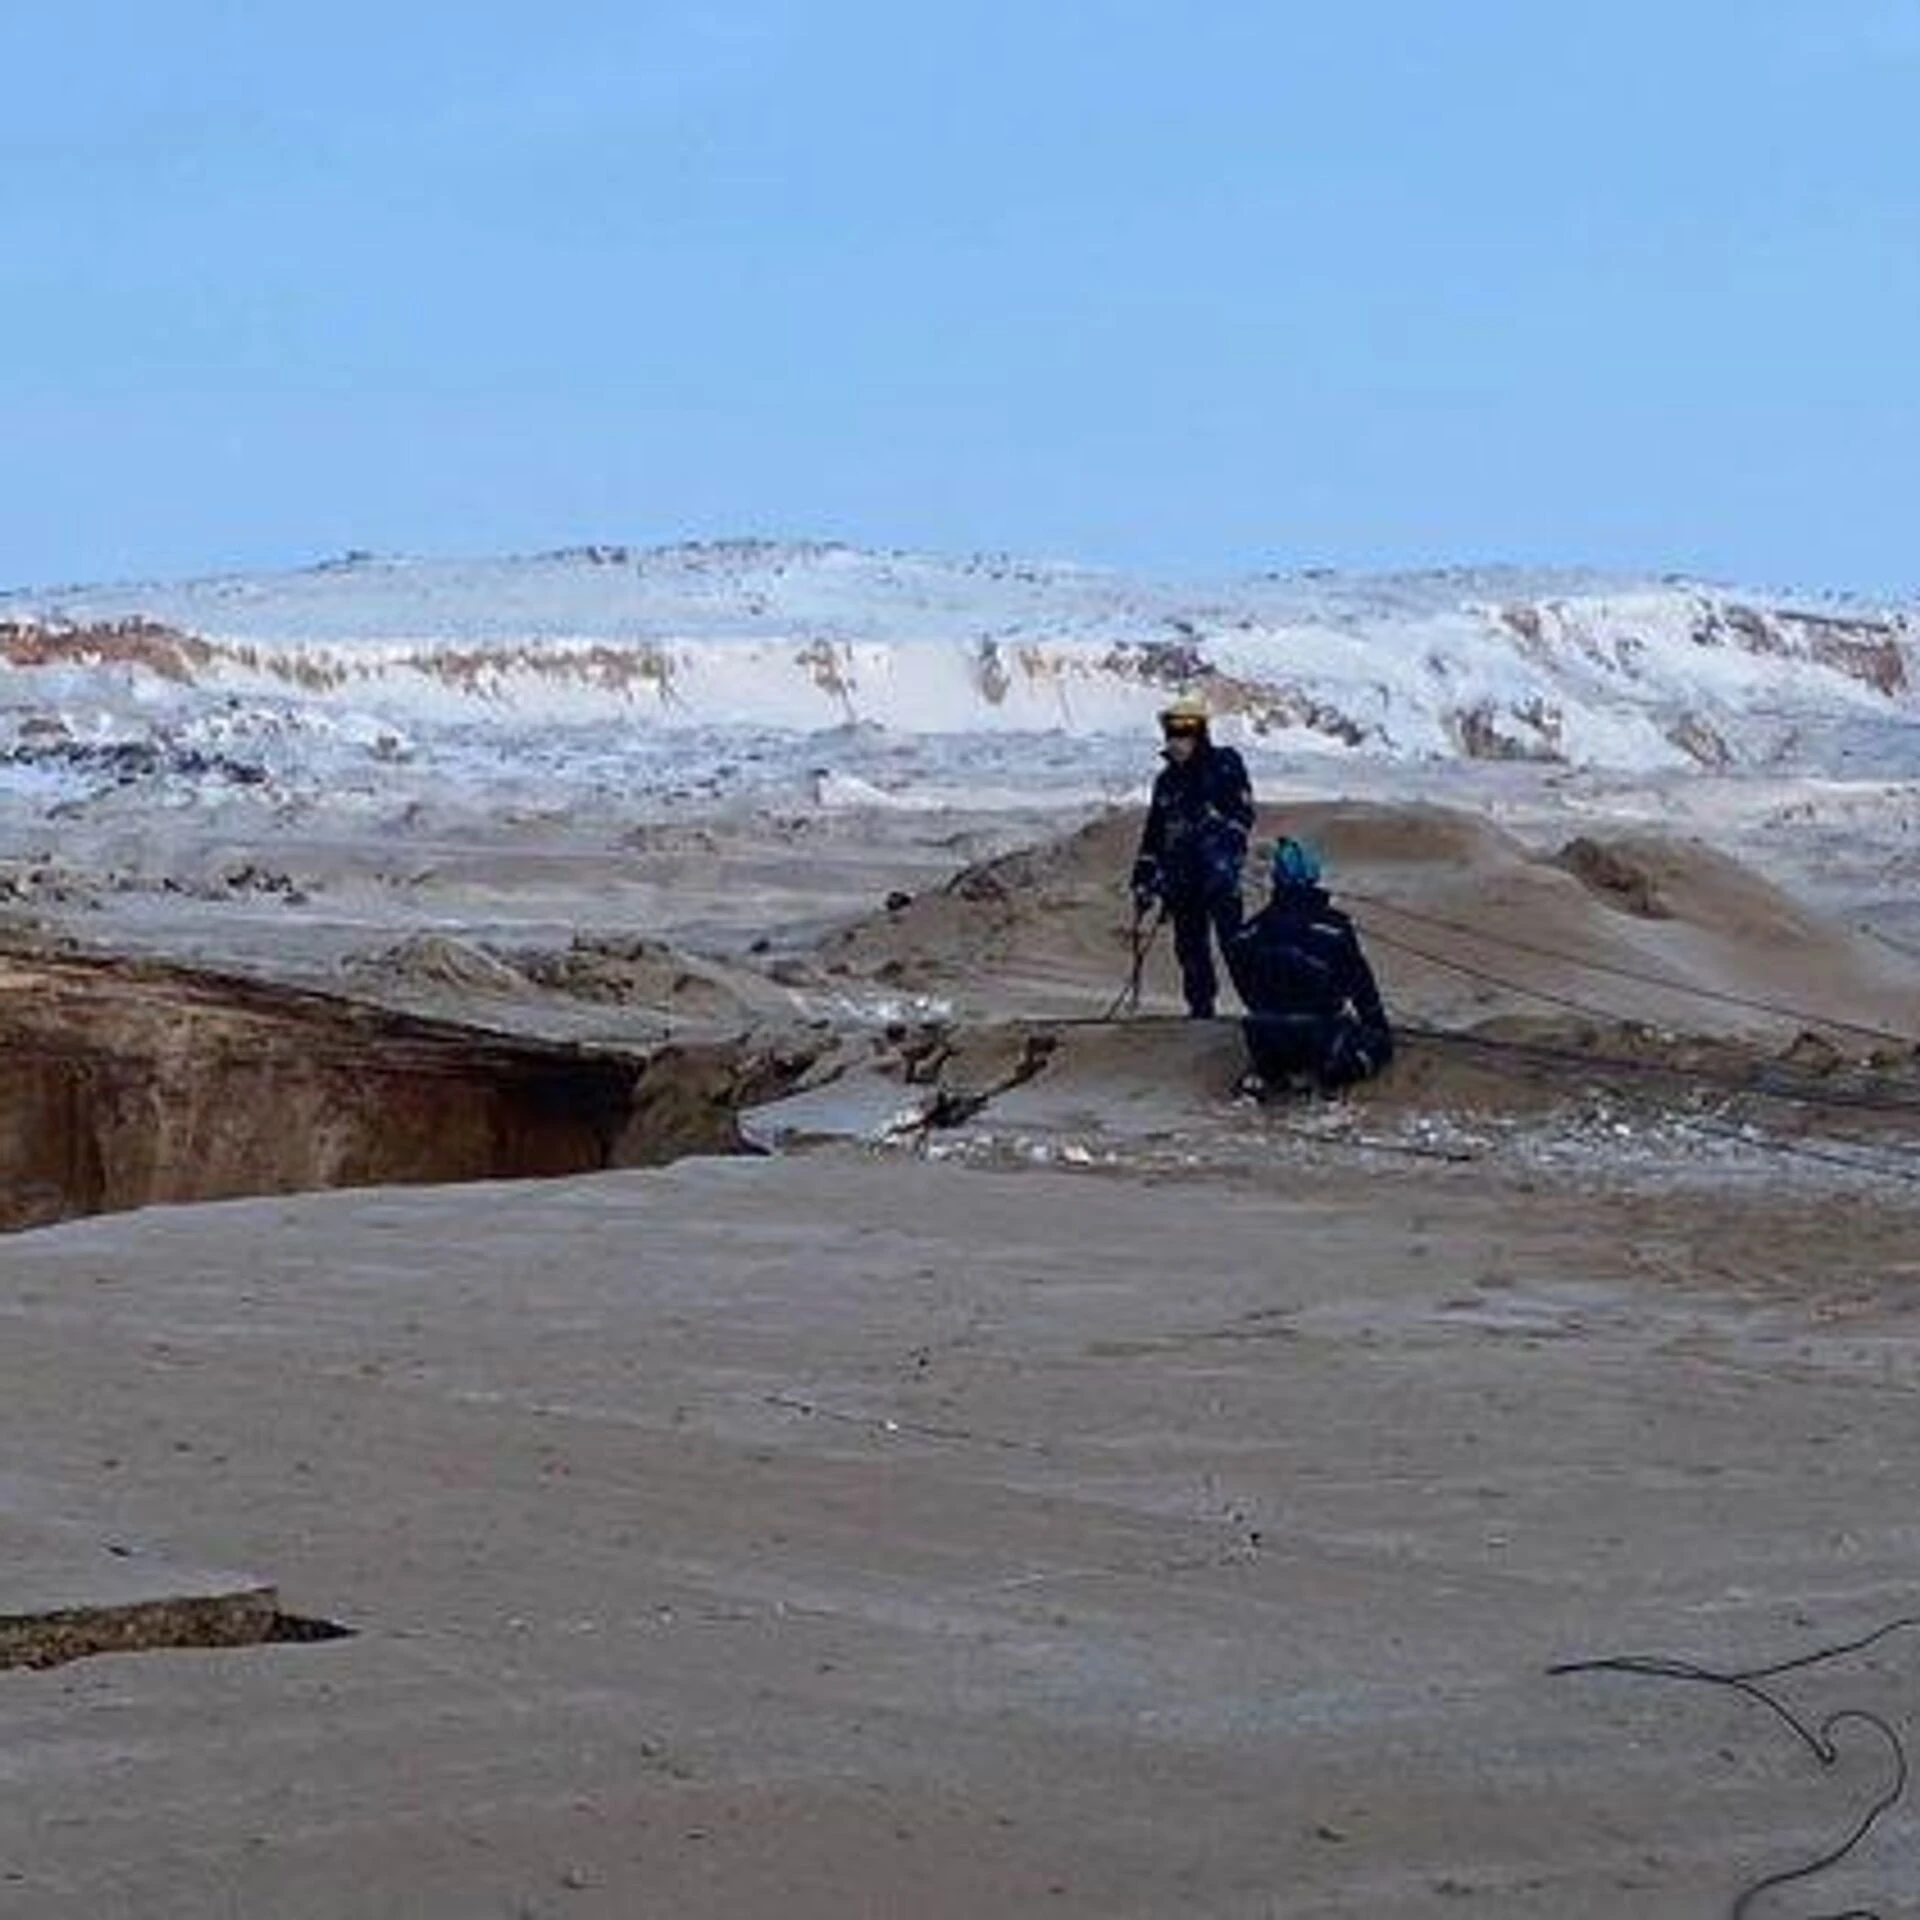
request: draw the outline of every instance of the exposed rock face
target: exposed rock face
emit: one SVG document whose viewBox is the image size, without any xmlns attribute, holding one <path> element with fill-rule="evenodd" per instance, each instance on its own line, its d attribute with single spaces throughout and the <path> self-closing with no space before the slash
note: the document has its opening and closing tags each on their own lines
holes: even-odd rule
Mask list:
<svg viewBox="0 0 1920 1920">
<path fill-rule="evenodd" d="M 11 954 L 0 960 L 0 1229 L 149 1204 L 343 1186 L 551 1176 L 670 1160 L 685 1153 L 739 1151 L 734 1115 L 743 1095 L 779 1086 L 782 1067 L 742 1043 L 677 1049 L 644 1059 L 521 1040 L 268 985 L 121 960 Z"/>
<path fill-rule="evenodd" d="M 0 621 L 0 659 L 13 669 L 65 665 L 101 666 L 144 671 L 170 682 L 186 685 L 215 659 L 217 650 L 206 640 L 138 616 L 77 626 L 10 620 Z"/>
<path fill-rule="evenodd" d="M 1905 694 L 1911 686 L 1902 623 L 1891 617 L 1847 617 L 1790 610 L 1767 610 L 1735 603 L 1706 607 L 1696 632 L 1696 644 L 1715 646 L 1731 635 L 1731 643 L 1752 654 L 1807 659 L 1842 673 L 1889 699 Z"/>
<path fill-rule="evenodd" d="M 1449 723 L 1461 753 L 1470 760 L 1555 762 L 1563 759 L 1563 717 L 1549 705 L 1537 700 L 1501 708 L 1487 701 L 1452 714 Z"/>
</svg>

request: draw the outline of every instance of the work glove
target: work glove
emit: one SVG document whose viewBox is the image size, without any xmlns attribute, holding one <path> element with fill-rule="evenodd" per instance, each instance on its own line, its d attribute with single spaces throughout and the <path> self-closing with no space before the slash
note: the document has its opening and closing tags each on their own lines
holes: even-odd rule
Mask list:
<svg viewBox="0 0 1920 1920">
<path fill-rule="evenodd" d="M 1143 917 L 1151 911 L 1160 898 L 1160 878 L 1157 864 L 1150 859 L 1143 858 L 1135 863 L 1130 882 L 1131 896 L 1136 915 Z"/>
<path fill-rule="evenodd" d="M 1224 855 L 1233 859 L 1237 864 L 1244 862 L 1248 848 L 1248 833 L 1246 828 L 1210 806 L 1206 814 L 1210 843 Z"/>
</svg>

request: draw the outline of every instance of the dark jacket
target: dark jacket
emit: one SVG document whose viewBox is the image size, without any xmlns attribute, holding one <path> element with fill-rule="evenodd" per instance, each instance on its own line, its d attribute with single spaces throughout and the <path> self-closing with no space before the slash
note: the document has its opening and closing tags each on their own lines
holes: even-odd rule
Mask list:
<svg viewBox="0 0 1920 1920">
<path fill-rule="evenodd" d="M 1197 899 L 1224 890 L 1237 892 L 1254 814 L 1253 795 L 1245 764 L 1237 750 L 1204 740 L 1184 763 L 1168 758 L 1155 780 L 1133 872 L 1134 891 L 1155 893 L 1169 902 Z"/>
<path fill-rule="evenodd" d="M 1377 986 L 1349 916 L 1331 905 L 1327 892 L 1316 886 L 1278 887 L 1268 905 L 1247 921 L 1225 949 L 1228 968 L 1240 997 L 1251 1014 L 1353 1020 L 1367 1037 L 1383 1043 L 1382 1059 L 1391 1053 L 1390 1028 Z"/>
</svg>

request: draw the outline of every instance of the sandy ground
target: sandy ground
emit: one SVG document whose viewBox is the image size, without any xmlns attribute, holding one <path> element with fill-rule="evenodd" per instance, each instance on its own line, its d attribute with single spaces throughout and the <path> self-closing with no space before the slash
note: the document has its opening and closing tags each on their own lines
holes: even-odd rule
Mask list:
<svg viewBox="0 0 1920 1920">
<path fill-rule="evenodd" d="M 783 1023 L 834 1039 L 831 1072 L 751 1121 L 773 1153 L 562 1181 L 326 1194 L 106 1216 L 0 1240 L 2 1502 L 162 1561 L 240 1569 L 354 1638 L 229 1652 L 157 1652 L 0 1673 L 0 1912 L 9 1916 L 1114 1915 L 1694 1915 L 1840 1838 L 1882 1785 L 1888 1760 L 1859 1729 L 1824 1773 L 1756 1705 L 1703 1689 L 1545 1674 L 1555 1659 L 1626 1650 L 1758 1664 L 1918 1611 L 1909 1459 L 1920 1358 L 1913 1065 L 1920 973 L 1901 947 L 1907 798 L 1716 790 L 1648 796 L 1496 772 L 1479 788 L 1269 799 L 1327 848 L 1412 1036 L 1392 1079 L 1346 1102 L 1277 1111 L 1234 1102 L 1234 1029 L 1179 1023 L 1157 950 L 1140 1025 L 1083 1027 L 1123 978 L 1125 815 L 836 815 L 528 824 L 402 835 L 74 822 L 53 860 L 13 822 L 13 910 L 35 939 L 196 958 L 520 1032 L 616 1045 Z M 1791 1683 L 1809 1711 L 1861 1704 L 1912 1725 L 1916 1648 L 1899 1640 Z M 1887 1905 L 1908 1885 L 1917 1821 L 1904 1807 L 1808 1903 Z"/>
<path fill-rule="evenodd" d="M 22 1915 L 927 1914 L 1687 1914 L 1716 1911 L 1746 1877 L 1819 1849 L 1880 1780 L 1871 1747 L 1825 1779 L 1750 1705 L 1626 1680 L 1549 1680 L 1551 1660 L 1631 1648 L 1733 1662 L 1795 1652 L 1911 1608 L 1915 1545 L 1908 1455 L 1920 1354 L 1914 1212 L 1800 1196 L 1527 1190 L 1467 1169 L 1338 1170 L 1192 1182 L 878 1163 L 843 1153 L 542 1185 L 258 1202 L 80 1223 L 15 1242 L 5 1280 L 8 1470 L 125 1539 L 271 1574 L 288 1603 L 358 1630 L 333 1645 L 107 1659 L 0 1683 L 9 1787 L 0 1821 L 6 1911 Z M 1815 1706 L 1865 1701 L 1910 1719 L 1911 1647 L 1802 1685 Z M 1901 1820 L 1835 1895 L 1903 1882 L 1915 1826 Z"/>
</svg>

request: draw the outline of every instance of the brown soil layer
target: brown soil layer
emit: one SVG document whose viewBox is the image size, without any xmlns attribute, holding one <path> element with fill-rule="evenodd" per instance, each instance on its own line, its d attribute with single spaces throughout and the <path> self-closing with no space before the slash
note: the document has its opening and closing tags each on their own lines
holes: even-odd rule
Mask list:
<svg viewBox="0 0 1920 1920">
<path fill-rule="evenodd" d="M 253 1646 L 272 1640 L 281 1617 L 273 1589 L 263 1588 L 247 1592 L 166 1599 L 107 1607 L 74 1607 L 0 1618 L 0 1670 L 16 1667 L 44 1669 L 103 1654 Z"/>
<path fill-rule="evenodd" d="M 736 1107 L 793 1072 L 797 1056 L 745 1041 L 677 1045 L 635 1057 L 517 1038 L 250 980 L 122 959 L 14 953 L 0 958 L 0 1047 L 8 1062 L 6 1097 L 0 1104 L 0 1226 L 19 1228 L 87 1212 L 317 1188 L 552 1176 L 739 1149 Z"/>
</svg>

